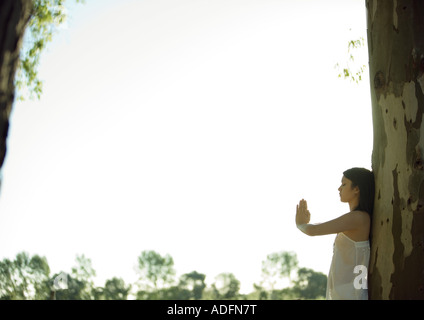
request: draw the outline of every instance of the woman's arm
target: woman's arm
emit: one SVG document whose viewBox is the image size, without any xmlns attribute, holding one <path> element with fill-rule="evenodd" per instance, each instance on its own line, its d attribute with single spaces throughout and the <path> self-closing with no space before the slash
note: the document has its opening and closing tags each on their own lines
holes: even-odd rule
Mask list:
<svg viewBox="0 0 424 320">
<path fill-rule="evenodd" d="M 310 213 L 307 209 L 306 201 L 302 199 L 297 207 L 296 218 L 296 223 L 298 228 L 304 233 L 310 236 L 324 235 L 338 233 L 346 231 L 358 229 L 363 225 L 364 221 L 364 216 L 362 212 L 357 211 L 353 211 L 349 213 L 343 215 L 337 218 L 323 223 L 315 224 L 309 224 L 310 217 Z"/>
<path fill-rule="evenodd" d="M 355 211 L 343 215 L 337 218 L 323 223 L 313 224 L 306 224 L 298 225 L 298 228 L 304 233 L 310 236 L 333 234 L 347 231 L 356 229 L 363 225 L 363 217 L 361 213 Z"/>
</svg>

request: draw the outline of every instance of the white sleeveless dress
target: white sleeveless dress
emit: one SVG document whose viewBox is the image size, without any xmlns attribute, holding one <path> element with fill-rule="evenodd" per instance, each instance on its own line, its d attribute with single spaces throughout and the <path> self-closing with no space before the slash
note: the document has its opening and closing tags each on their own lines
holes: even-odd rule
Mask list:
<svg viewBox="0 0 424 320">
<path fill-rule="evenodd" d="M 368 286 L 361 281 L 359 287 L 357 280 L 356 287 L 354 282 L 356 277 L 365 277 L 367 280 L 367 272 L 369 264 L 370 250 L 369 241 L 365 241 L 355 242 L 343 233 L 338 233 L 335 239 L 333 247 L 333 256 L 328 277 L 326 297 L 327 300 L 368 300 Z M 355 266 L 360 266 L 356 271 Z"/>
</svg>

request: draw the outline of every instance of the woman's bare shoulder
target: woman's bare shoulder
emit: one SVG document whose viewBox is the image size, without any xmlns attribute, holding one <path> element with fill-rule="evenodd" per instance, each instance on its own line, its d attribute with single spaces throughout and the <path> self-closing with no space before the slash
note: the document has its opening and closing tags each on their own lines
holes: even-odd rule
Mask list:
<svg viewBox="0 0 424 320">
<path fill-rule="evenodd" d="M 354 210 L 349 213 L 354 219 L 362 224 L 365 224 L 363 223 L 369 224 L 370 222 L 370 216 L 367 212 L 359 210 Z"/>
</svg>

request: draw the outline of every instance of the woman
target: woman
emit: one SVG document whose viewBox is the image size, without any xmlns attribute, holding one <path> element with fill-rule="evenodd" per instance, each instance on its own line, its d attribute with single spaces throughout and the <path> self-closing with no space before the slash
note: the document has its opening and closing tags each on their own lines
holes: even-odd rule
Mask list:
<svg viewBox="0 0 424 320">
<path fill-rule="evenodd" d="M 333 256 L 328 278 L 326 298 L 330 300 L 335 299 L 341 299 L 364 300 L 368 299 L 367 283 L 357 281 L 358 271 L 365 272 L 364 282 L 365 281 L 369 262 L 370 248 L 369 236 L 375 196 L 374 176 L 372 172 L 363 168 L 353 168 L 343 172 L 342 182 L 339 188 L 340 198 L 341 201 L 349 204 L 350 212 L 330 221 L 318 224 L 309 224 L 310 218 L 310 214 L 308 210 L 306 201 L 302 199 L 296 207 L 296 225 L 301 231 L 310 236 L 323 235 L 337 233 L 333 248 Z"/>
</svg>

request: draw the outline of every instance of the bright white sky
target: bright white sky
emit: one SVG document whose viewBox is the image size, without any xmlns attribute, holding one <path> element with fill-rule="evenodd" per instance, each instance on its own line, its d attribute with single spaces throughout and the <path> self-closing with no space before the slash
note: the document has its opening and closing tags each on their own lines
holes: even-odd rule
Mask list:
<svg viewBox="0 0 424 320">
<path fill-rule="evenodd" d="M 173 256 L 178 275 L 195 270 L 206 274 L 208 284 L 221 272 L 232 272 L 242 283 L 242 292 L 252 292 L 252 283 L 260 281 L 261 263 L 270 252 L 293 251 L 297 253 L 300 265 L 327 274 L 332 254 L 333 235 L 309 238 L 296 229 L 294 219 L 296 205 L 302 197 L 308 200 L 313 222 L 326 221 L 348 211 L 348 206 L 339 202 L 338 190 L 343 170 L 355 166 L 370 168 L 372 144 L 371 110 L 367 68 L 364 81 L 358 85 L 338 78 L 335 64 L 347 62 L 347 42 L 367 34 L 364 1 L 248 0 L 88 0 L 85 5 L 70 5 L 67 26 L 61 29 L 42 57 L 39 76 L 44 82 L 44 92 L 40 101 L 16 102 L 13 110 L 0 201 L 0 258 L 13 258 L 21 251 L 47 256 L 52 272 L 70 272 L 77 254 L 83 254 L 91 259 L 100 284 L 115 275 L 133 283 L 137 258 L 144 249 Z"/>
</svg>

